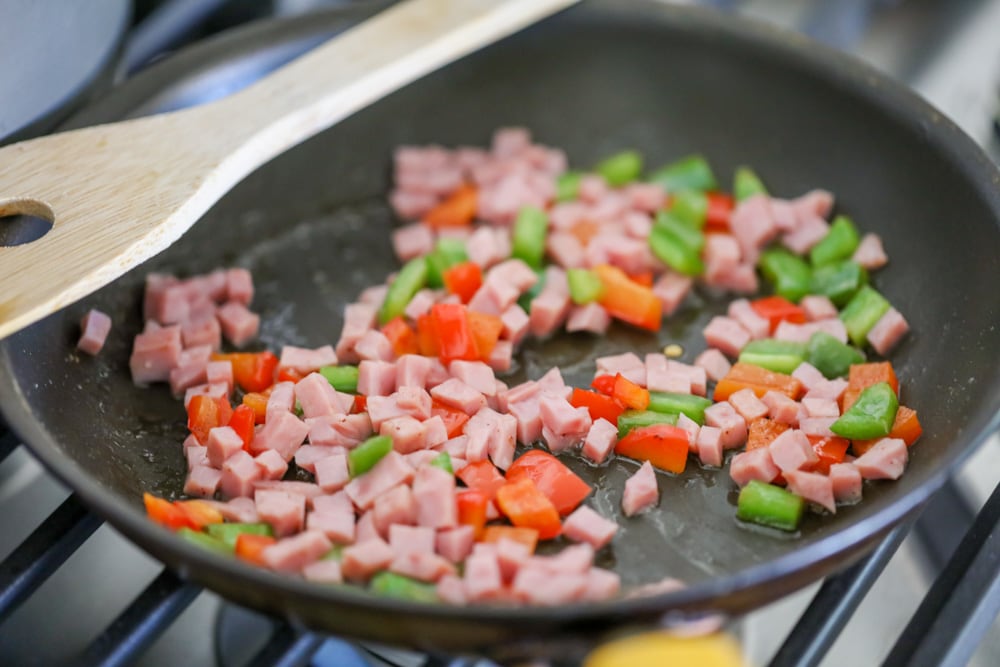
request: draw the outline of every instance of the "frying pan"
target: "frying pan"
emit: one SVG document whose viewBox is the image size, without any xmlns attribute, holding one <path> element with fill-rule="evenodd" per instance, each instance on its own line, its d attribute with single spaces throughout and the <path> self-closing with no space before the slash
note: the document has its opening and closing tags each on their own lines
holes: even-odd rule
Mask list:
<svg viewBox="0 0 1000 667">
<path fill-rule="evenodd" d="M 638 1 L 585 3 L 407 87 L 266 165 L 239 185 L 173 247 L 118 282 L 0 343 L 0 402 L 5 418 L 41 461 L 122 533 L 184 576 L 236 601 L 324 631 L 440 651 L 487 650 L 500 658 L 537 651 L 566 657 L 627 624 L 659 624 L 709 611 L 738 614 L 760 606 L 852 563 L 925 501 L 956 465 L 999 424 L 1000 388 L 996 354 L 1000 346 L 1000 293 L 995 288 L 1000 250 L 1000 173 L 959 129 L 913 94 L 861 64 L 797 36 L 706 11 Z M 837 209 L 884 237 L 892 263 L 874 277 L 875 284 L 910 321 L 913 331 L 893 355 L 906 404 L 919 409 L 925 430 L 900 481 L 866 484 L 864 502 L 827 517 L 809 516 L 796 537 L 745 529 L 735 521 L 735 488 L 725 472 L 703 470 L 693 461 L 681 477 L 661 476 L 658 510 L 624 522 L 613 546 L 599 555 L 600 564 L 616 568 L 627 587 L 673 575 L 691 584 L 679 592 L 554 608 L 456 608 L 377 598 L 355 588 L 318 586 L 208 554 L 145 520 L 140 501 L 143 490 L 170 497 L 180 493 L 185 467 L 179 445 L 185 432 L 183 413 L 165 387 L 134 389 L 126 366 L 131 338 L 139 329 L 142 278 L 148 271 L 199 272 L 224 264 L 251 268 L 258 285 L 254 306 L 262 315 L 261 346 L 318 345 L 336 340 L 342 321 L 342 306 L 395 268 L 388 236 L 396 221 L 385 204 L 393 147 L 403 143 L 484 144 L 495 126 L 529 126 L 541 142 L 567 149 L 572 164 L 585 166 L 622 147 L 638 147 L 652 166 L 695 151 L 704 152 L 724 179 L 740 163 L 753 164 L 775 194 L 792 196 L 820 186 L 837 193 Z M 725 304 L 706 293 L 696 293 L 656 338 L 617 326 L 606 337 L 564 336 L 524 348 L 510 383 L 559 365 L 570 384 L 589 382 L 595 356 L 627 350 L 645 352 L 679 341 L 689 362 L 704 346 L 700 330 Z M 180 57 L 187 65 L 315 40 L 358 15 L 356 9 L 255 27 Z M 162 103 L 171 69 L 169 62 L 138 79 L 80 122 L 114 120 Z M 571 456 L 566 462 L 598 487 L 590 503 L 616 518 L 623 481 L 636 465 L 618 460 L 598 470 Z M 101 356 L 83 359 L 73 349 L 80 315 L 93 306 L 111 313 L 116 325 Z"/>
</svg>

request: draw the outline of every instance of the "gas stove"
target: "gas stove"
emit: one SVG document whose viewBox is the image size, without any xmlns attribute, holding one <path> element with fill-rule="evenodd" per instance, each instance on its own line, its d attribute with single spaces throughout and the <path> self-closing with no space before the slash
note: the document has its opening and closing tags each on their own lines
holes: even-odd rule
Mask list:
<svg viewBox="0 0 1000 667">
<path fill-rule="evenodd" d="M 488 665 L 484 659 L 431 656 L 321 636 L 235 606 L 176 577 L 91 514 L 0 427 L 0 647 L 3 664 L 273 665 Z M 1000 608 L 1000 571 L 990 555 L 998 553 L 1000 442 L 994 436 L 932 501 L 916 523 L 897 527 L 871 556 L 842 573 L 738 621 L 730 629 L 740 637 L 750 664 L 908 664 L 1000 665 L 1000 632 L 986 632 Z M 994 126 L 1000 106 L 1000 0 L 851 0 L 800 2 L 777 0 L 704 0 L 706 4 L 791 27 L 857 55 L 915 88 L 977 140 L 1000 163 L 1000 129 Z M 119 49 L 91 48 L 92 65 L 76 75 L 74 93 L 44 91 L 33 119 L 28 111 L 14 131 L 0 133 L 8 141 L 47 127 L 83 99 L 96 98 L 122 80 L 183 45 L 213 39 L 212 35 L 252 18 L 308 12 L 320 7 L 350 3 L 303 0 L 234 3 L 173 1 L 135 3 L 132 22 Z M 196 104 L 240 88 L 313 45 L 298 43 L 241 58 L 204 62 L 159 95 L 150 96 L 149 112 Z"/>
</svg>

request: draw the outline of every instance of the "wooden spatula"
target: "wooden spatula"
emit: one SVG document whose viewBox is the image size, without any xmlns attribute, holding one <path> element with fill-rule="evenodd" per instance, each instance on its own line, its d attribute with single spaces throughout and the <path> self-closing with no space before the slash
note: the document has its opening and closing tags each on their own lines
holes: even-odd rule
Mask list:
<svg viewBox="0 0 1000 667">
<path fill-rule="evenodd" d="M 0 248 L 0 339 L 91 293 L 165 248 L 179 238 L 208 208 L 251 171 L 278 154 L 428 72 L 568 6 L 578 0 L 406 0 L 323 45 L 243 91 L 214 103 L 177 112 L 73 131 L 11 145 L 0 150 L 0 215 L 30 214 L 54 221 L 50 232 L 30 244 Z"/>
</svg>

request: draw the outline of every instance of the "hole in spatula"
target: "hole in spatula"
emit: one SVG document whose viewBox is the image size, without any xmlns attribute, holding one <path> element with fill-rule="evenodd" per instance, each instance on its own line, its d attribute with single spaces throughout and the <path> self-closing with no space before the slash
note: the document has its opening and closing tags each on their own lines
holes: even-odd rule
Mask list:
<svg viewBox="0 0 1000 667">
<path fill-rule="evenodd" d="M 14 199 L 0 202 L 0 247 L 8 247 L 26 244 L 37 240 L 46 234 L 53 226 L 54 215 L 49 207 L 43 203 L 33 199 Z"/>
</svg>

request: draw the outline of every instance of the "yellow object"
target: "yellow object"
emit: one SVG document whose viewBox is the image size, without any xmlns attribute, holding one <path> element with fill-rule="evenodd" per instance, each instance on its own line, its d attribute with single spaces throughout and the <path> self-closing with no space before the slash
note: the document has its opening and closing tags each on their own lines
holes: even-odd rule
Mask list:
<svg viewBox="0 0 1000 667">
<path fill-rule="evenodd" d="M 676 344 L 668 344 L 664 349 L 664 353 L 667 357 L 676 358 L 680 357 L 683 353 L 683 349 L 680 345 Z"/>
<path fill-rule="evenodd" d="M 731 636 L 721 633 L 701 637 L 679 638 L 656 632 L 619 639 L 603 645 L 590 654 L 584 663 L 584 667 L 747 667 L 738 644 Z"/>
</svg>

